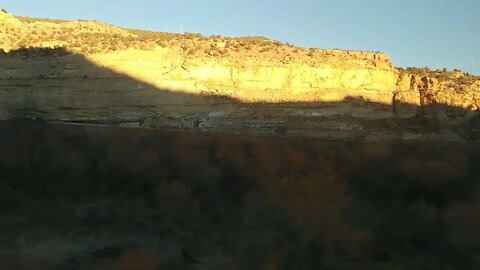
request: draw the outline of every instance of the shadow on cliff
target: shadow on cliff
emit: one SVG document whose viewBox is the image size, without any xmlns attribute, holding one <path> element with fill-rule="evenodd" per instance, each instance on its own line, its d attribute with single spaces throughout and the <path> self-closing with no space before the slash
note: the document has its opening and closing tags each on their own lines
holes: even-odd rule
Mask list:
<svg viewBox="0 0 480 270">
<path fill-rule="evenodd" d="M 0 56 L 5 67 L 2 78 L 10 82 L 10 84 L 0 86 L 4 89 L 3 108 L 9 116 L 41 117 L 49 120 L 94 123 L 115 124 L 122 121 L 137 121 L 152 115 L 163 110 L 175 114 L 175 107 L 184 108 L 184 113 L 188 114 L 188 107 L 204 106 L 221 97 L 205 96 L 184 93 L 166 89 L 159 89 L 152 85 L 111 70 L 107 68 L 97 66 L 80 54 L 72 54 L 62 48 L 49 49 L 45 48 L 30 48 L 16 50 Z M 223 98 L 227 102 L 234 102 L 228 99 Z"/>
<path fill-rule="evenodd" d="M 52 124 L 39 119 L 14 118 L 0 123 L 0 269 L 38 269 L 41 264 L 49 269 L 478 269 L 480 246 L 478 212 L 480 208 L 480 156 L 477 145 L 440 145 L 430 142 L 408 142 L 372 143 L 361 141 L 326 141 L 297 138 L 266 137 L 165 130 L 63 125 Z M 170 99 L 191 107 L 185 100 L 195 100 L 205 105 L 205 97 L 162 90 L 108 70 L 89 65 L 94 71 L 107 74 L 122 81 L 122 89 L 132 88 L 161 102 Z M 66 101 L 51 108 L 13 111 L 25 116 L 40 116 L 46 119 L 58 109 L 66 117 L 82 111 Z M 374 104 L 354 98 L 345 102 L 347 112 L 354 104 L 368 113 L 393 109 L 387 105 Z M 141 107 L 123 105 L 119 108 L 93 108 L 95 114 L 101 111 L 125 120 L 121 108 L 132 114 Z M 276 104 L 241 104 L 274 116 Z M 329 108 L 342 103 L 300 104 L 306 108 Z M 118 92 L 119 97 L 107 102 L 122 102 L 133 94 Z M 27 57 L 31 51 L 14 52 L 9 57 Z M 420 126 L 434 120 L 418 115 Z M 58 53 L 57 57 L 71 57 L 63 50 L 43 52 Z M 240 104 L 225 97 L 221 104 Z M 297 109 L 299 104 L 291 103 L 280 106 Z M 83 74 L 77 73 L 78 81 L 84 80 Z"/>
<path fill-rule="evenodd" d="M 50 49 L 38 48 L 16 50 L 0 56 L 6 67 L 3 77 L 8 83 L 1 85 L 0 113 L 4 118 L 23 117 L 40 117 L 48 121 L 147 127 L 199 129 L 217 131 L 231 131 L 248 132 L 277 135 L 302 134 L 303 129 L 308 136 L 308 131 L 327 129 L 343 129 L 335 126 L 334 122 L 347 121 L 354 125 L 363 121 L 388 119 L 377 127 L 388 129 L 392 132 L 400 132 L 403 125 L 421 128 L 417 133 L 422 133 L 422 126 L 427 133 L 433 129 L 439 130 L 442 123 L 456 124 L 461 127 L 461 136 L 468 140 L 478 140 L 479 118 L 478 113 L 445 104 L 424 104 L 420 106 L 402 103 L 392 99 L 391 104 L 383 104 L 365 100 L 361 97 L 350 96 L 339 102 L 296 102 L 270 103 L 244 103 L 232 98 L 220 95 L 187 93 L 181 89 L 163 89 L 104 67 L 99 67 L 80 54 L 72 54 L 62 48 Z M 19 71 L 14 66 L 24 62 Z M 326 119 L 331 122 L 330 126 L 321 122 Z"/>
</svg>

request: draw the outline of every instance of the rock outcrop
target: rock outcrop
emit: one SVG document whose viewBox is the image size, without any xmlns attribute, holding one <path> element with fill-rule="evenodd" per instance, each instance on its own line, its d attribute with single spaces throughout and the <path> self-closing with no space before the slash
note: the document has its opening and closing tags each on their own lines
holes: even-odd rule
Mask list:
<svg viewBox="0 0 480 270">
<path fill-rule="evenodd" d="M 463 118 L 468 118 L 477 113 L 480 108 L 480 79 L 463 74 L 457 75 L 451 73 L 449 77 L 447 72 L 430 72 L 430 74 L 420 74 L 407 71 L 403 71 L 399 73 L 399 78 L 397 84 L 397 90 L 394 94 L 394 101 L 393 105 L 398 114 L 406 116 L 413 116 L 419 113 L 432 116 L 440 120 Z M 402 109 L 402 104 L 412 104 L 416 107 L 407 106 L 409 109 Z"/>
<path fill-rule="evenodd" d="M 96 64 L 164 89 L 179 90 L 194 94 L 206 93 L 211 94 L 220 94 L 239 101 L 248 103 L 261 102 L 265 103 L 342 101 L 349 96 L 361 96 L 367 100 L 389 104 L 391 100 L 391 93 L 396 89 L 396 71 L 387 60 L 376 60 L 381 54 L 363 52 L 358 56 L 351 56 L 348 51 L 335 55 L 334 51 L 324 50 L 319 52 L 320 56 L 316 58 L 287 61 L 282 62 L 278 59 L 246 58 L 233 58 L 228 56 L 201 58 L 193 56 L 184 55 L 183 51 L 169 48 L 159 47 L 151 51 L 128 50 L 109 53 L 97 54 L 86 56 L 89 60 Z"/>
<path fill-rule="evenodd" d="M 230 38 L 217 36 L 208 38 L 190 34 L 180 35 L 124 29 L 94 21 L 59 21 L 16 17 L 0 11 L 0 48 L 6 52 L 0 57 L 0 118 L 5 119 L 20 114 L 34 114 L 54 121 L 99 122 L 155 126 L 188 127 L 228 130 L 253 130 L 267 126 L 274 132 L 281 130 L 291 130 L 292 123 L 302 130 L 291 117 L 301 117 L 305 124 L 314 117 L 338 122 L 323 121 L 325 127 L 316 124 L 311 128 L 354 131 L 362 130 L 361 120 L 399 119 L 426 116 L 442 121 L 464 122 L 478 114 L 480 103 L 480 80 L 476 77 L 454 72 L 425 72 L 397 69 L 391 63 L 387 54 L 376 52 L 337 50 L 304 49 L 262 38 Z M 356 118 L 345 122 L 342 117 Z"/>
</svg>

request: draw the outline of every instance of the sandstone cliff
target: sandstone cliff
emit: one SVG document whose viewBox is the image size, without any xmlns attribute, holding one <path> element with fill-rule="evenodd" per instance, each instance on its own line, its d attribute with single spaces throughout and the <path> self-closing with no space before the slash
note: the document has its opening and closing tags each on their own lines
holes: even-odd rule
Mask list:
<svg viewBox="0 0 480 270">
<path fill-rule="evenodd" d="M 125 29 L 94 21 L 69 21 L 23 18 L 0 12 L 0 48 L 6 52 L 0 59 L 0 117 L 4 119 L 20 112 L 38 114 L 51 120 L 92 122 L 99 121 L 122 123 L 127 122 L 144 123 L 152 119 L 149 126 L 197 127 L 236 130 L 263 128 L 277 122 L 284 123 L 291 117 L 303 117 L 302 121 L 309 121 L 314 117 L 337 117 L 332 130 L 360 131 L 365 127 L 351 121 L 342 124 L 339 120 L 344 116 L 370 120 L 390 118 L 410 118 L 425 115 L 440 121 L 464 122 L 477 114 L 480 106 L 480 78 L 456 72 L 422 72 L 394 68 L 387 54 L 376 52 L 305 49 L 259 37 L 235 38 L 216 36 L 207 38 L 194 34 L 181 35 Z M 232 128 L 243 121 L 243 126 Z M 292 124 L 288 124 L 290 132 Z"/>
<path fill-rule="evenodd" d="M 399 78 L 397 84 L 397 89 L 394 100 L 399 103 L 410 104 L 416 105 L 419 109 L 416 113 L 420 112 L 424 114 L 431 115 L 441 119 L 470 117 L 480 110 L 480 78 L 459 72 L 438 71 L 434 72 L 421 72 L 409 70 L 402 70 L 399 74 Z M 401 104 L 396 105 L 394 101 L 394 106 L 399 114 L 409 114 L 401 109 Z M 414 112 L 410 111 L 411 115 Z"/>
</svg>

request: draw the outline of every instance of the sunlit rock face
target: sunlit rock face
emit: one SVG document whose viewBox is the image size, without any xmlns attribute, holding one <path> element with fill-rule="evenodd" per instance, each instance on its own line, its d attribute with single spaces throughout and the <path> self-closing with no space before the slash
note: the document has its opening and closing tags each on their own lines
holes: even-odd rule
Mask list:
<svg viewBox="0 0 480 270">
<path fill-rule="evenodd" d="M 468 77 L 462 74 L 458 78 L 453 75 L 441 74 L 430 75 L 409 73 L 407 70 L 400 72 L 394 99 L 394 105 L 399 114 L 414 115 L 420 112 L 427 115 L 433 116 L 438 119 L 455 118 L 468 118 L 476 114 L 480 107 L 480 80 Z M 406 104 L 415 104 L 418 108 L 409 106 L 405 111 L 401 103 Z"/>
<path fill-rule="evenodd" d="M 358 100 L 390 105 L 396 85 L 396 71 L 387 60 L 371 60 L 379 56 L 372 53 L 359 54 L 364 57 L 356 60 L 345 51 L 343 55 L 321 59 L 301 59 L 287 63 L 281 63 L 277 59 L 207 58 L 185 57 L 179 49 L 159 47 L 150 51 L 145 51 L 132 49 L 105 53 L 97 53 L 85 55 L 73 55 L 69 54 L 48 56 L 38 55 L 4 57 L 0 65 L 5 71 L 0 76 L 5 86 L 13 90 L 3 92 L 9 102 L 24 98 L 18 93 L 28 93 L 28 99 L 35 100 L 35 106 L 85 108 L 94 108 L 110 106 L 159 106 L 167 104 L 186 105 L 203 105 L 212 103 L 211 98 L 216 96 L 237 103 L 293 103 L 297 106 L 321 104 L 327 102 L 352 102 Z M 164 94 L 161 99 L 151 97 Z M 40 92 L 34 86 L 44 89 Z M 325 49 L 324 54 L 331 53 Z M 374 67 L 383 64 L 382 68 Z"/>
<path fill-rule="evenodd" d="M 350 96 L 361 97 L 369 101 L 390 104 L 392 94 L 395 90 L 397 77 L 396 72 L 385 55 L 367 52 L 361 52 L 356 55 L 350 55 L 350 51 L 340 51 L 322 50 L 318 58 L 305 58 L 283 63 L 276 59 L 271 59 L 262 57 L 254 58 L 233 58 L 228 56 L 204 58 L 184 55 L 183 51 L 170 48 L 159 47 L 152 51 L 130 50 L 90 55 L 88 58 L 94 63 L 162 88 L 198 94 L 200 93 L 219 94 L 244 102 L 266 102 L 270 103 L 287 102 L 308 102 L 341 101 Z"/>
<path fill-rule="evenodd" d="M 71 21 L 36 19 L 19 17 L 19 19 L 8 13 L 2 12 L 0 34 L 5 40 L 26 35 L 30 36 L 21 45 L 10 42 L 9 47 L 5 41 L 2 48 L 6 51 L 23 47 L 48 47 L 63 46 L 71 52 L 83 54 L 93 64 L 128 76 L 132 78 L 159 88 L 194 94 L 210 94 L 223 96 L 247 103 L 263 102 L 268 103 L 293 102 L 340 102 L 351 96 L 384 104 L 390 104 L 396 87 L 397 73 L 386 54 L 373 52 L 334 50 L 303 49 L 287 45 L 273 45 L 271 40 L 256 41 L 249 47 L 241 47 L 238 51 L 232 47 L 243 43 L 229 40 L 208 39 L 201 44 L 195 40 L 184 39 L 184 36 L 173 37 L 177 42 L 151 45 L 148 40 L 135 41 L 138 37 L 135 33 L 110 25 L 94 21 Z M 69 79 L 76 69 L 66 67 L 62 73 L 55 69 L 56 79 Z M 37 76 L 36 72 L 27 71 L 21 67 L 22 63 L 17 63 L 18 71 L 10 71 L 25 79 L 36 79 L 28 77 L 28 73 Z M 118 40 L 128 40 L 130 46 L 123 46 L 110 50 L 108 46 Z M 89 34 L 97 39 L 97 44 L 88 44 Z M 51 67 L 43 66 L 41 72 L 48 73 Z M 52 66 L 59 60 L 52 59 Z M 212 53 L 212 47 L 219 51 Z M 204 50 L 203 43 L 209 48 Z M 146 46 L 137 46 L 139 42 Z M 199 53 L 202 49 L 207 53 Z M 26 66 L 32 64 L 25 61 Z M 110 40 L 103 44 L 105 39 Z"/>
<path fill-rule="evenodd" d="M 184 35 L 126 29 L 95 21 L 71 21 L 17 17 L 1 10 L 0 20 L 0 119 L 29 115 L 39 116 L 52 121 L 71 121 L 156 127 L 195 128 L 211 130 L 246 131 L 317 136 L 320 130 L 329 130 L 325 136 L 363 133 L 367 129 L 375 130 L 379 134 L 386 134 L 378 124 L 365 124 L 361 121 L 416 119 L 421 118 L 464 123 L 479 113 L 480 78 L 463 73 L 424 69 L 400 69 L 393 66 L 387 53 L 331 49 L 305 49 L 259 37 L 232 38 L 219 36 L 205 37 L 193 34 Z M 403 123 L 395 123 L 389 127 L 392 137 L 404 131 Z"/>
</svg>

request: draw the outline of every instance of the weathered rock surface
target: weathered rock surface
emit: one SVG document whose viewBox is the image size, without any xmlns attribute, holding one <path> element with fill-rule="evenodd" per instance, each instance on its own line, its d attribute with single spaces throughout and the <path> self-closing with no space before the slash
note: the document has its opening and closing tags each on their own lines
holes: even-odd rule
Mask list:
<svg viewBox="0 0 480 270">
<path fill-rule="evenodd" d="M 458 78 L 452 77 L 439 79 L 433 76 L 413 74 L 402 71 L 399 76 L 394 101 L 394 106 L 397 103 L 414 104 L 419 108 L 414 108 L 415 111 L 406 112 L 396 107 L 398 114 L 407 114 L 414 115 L 420 111 L 424 114 L 435 116 L 440 119 L 453 118 L 469 118 L 477 111 L 478 113 L 480 102 L 480 79 L 469 79 L 462 75 Z"/>
<path fill-rule="evenodd" d="M 93 21 L 45 21 L 27 18 L 20 19 L 0 11 L 0 48 L 8 53 L 0 55 L 0 119 L 21 115 L 40 116 L 53 121 L 67 121 L 141 126 L 195 128 L 215 130 L 341 137 L 371 136 L 381 138 L 400 133 L 400 138 L 413 137 L 398 121 L 425 115 L 438 121 L 464 124 L 478 113 L 480 104 L 480 79 L 462 74 L 422 73 L 396 69 L 385 53 L 357 51 L 305 49 L 284 45 L 274 45 L 270 40 L 245 45 L 243 41 L 226 38 L 187 38 L 176 36 L 165 41 L 153 38 L 142 38 L 132 31 Z M 91 50 L 79 44 L 89 31 L 97 36 L 99 47 Z M 379 125 L 364 124 L 363 121 L 383 121 L 388 118 L 394 127 L 374 129 Z M 106 40 L 133 43 L 112 49 L 101 49 Z M 22 42 L 30 45 L 23 49 L 10 41 L 12 36 L 21 35 Z M 40 32 L 31 42 L 27 33 Z M 375 134 L 365 133 L 368 125 Z M 61 34 L 72 38 L 63 40 Z"/>
</svg>

